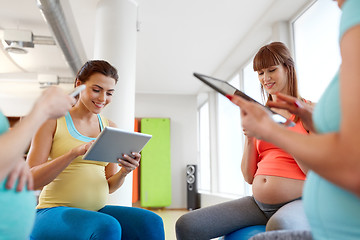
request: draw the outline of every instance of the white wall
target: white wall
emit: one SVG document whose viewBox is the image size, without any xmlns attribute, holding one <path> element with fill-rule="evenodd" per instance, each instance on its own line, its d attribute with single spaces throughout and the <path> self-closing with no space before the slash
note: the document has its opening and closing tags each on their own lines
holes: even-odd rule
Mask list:
<svg viewBox="0 0 360 240">
<path fill-rule="evenodd" d="M 186 208 L 186 181 L 185 168 L 187 164 L 196 164 L 198 159 L 197 146 L 197 97 L 194 95 L 166 95 L 144 94 L 136 94 L 135 107 L 135 117 L 139 118 L 150 117 L 170 118 L 171 150 L 171 165 L 172 187 L 172 204 L 167 208 Z"/>
<path fill-rule="evenodd" d="M 288 27 L 290 27 L 288 22 L 309 6 L 316 0 L 305 0 L 301 1 L 292 1 L 282 2 L 282 7 L 280 8 L 275 5 L 264 14 L 261 19 L 258 20 L 257 24 L 240 40 L 238 44 L 218 67 L 212 75 L 215 77 L 222 79 L 228 79 L 238 72 L 241 66 L 245 65 L 249 60 L 258 50 L 261 47 L 271 41 L 282 41 L 286 43 L 291 50 L 293 47 L 291 41 L 292 36 L 289 31 Z M 291 5 L 296 4 L 298 5 L 294 8 L 289 6 L 285 6 L 285 4 Z M 285 11 L 282 9 L 289 9 L 289 11 Z"/>
<path fill-rule="evenodd" d="M 31 110 L 36 100 L 41 94 L 44 89 L 41 89 L 39 83 L 31 79 L 21 81 L 11 80 L 0 80 L 0 110 L 4 115 L 9 116 L 19 117 L 27 115 Z M 62 84 L 58 87 L 60 87 L 66 92 L 70 92 L 73 88 L 73 84 Z M 24 90 L 19 91 L 18 89 L 20 85 Z"/>
</svg>

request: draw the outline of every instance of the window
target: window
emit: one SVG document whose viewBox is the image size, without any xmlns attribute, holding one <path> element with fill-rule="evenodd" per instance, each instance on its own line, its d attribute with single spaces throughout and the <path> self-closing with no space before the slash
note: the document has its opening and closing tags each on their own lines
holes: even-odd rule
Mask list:
<svg viewBox="0 0 360 240">
<path fill-rule="evenodd" d="M 241 171 L 241 163 L 243 148 L 242 134 L 240 118 L 240 111 L 238 107 L 232 103 L 226 98 L 220 94 L 217 94 L 217 103 L 218 107 L 217 116 L 218 123 L 217 132 L 218 142 L 217 140 L 218 150 L 218 189 L 220 193 L 233 194 L 244 194 L 243 183 L 243 177 Z M 229 83 L 239 89 L 240 82 L 237 74 Z"/>
<path fill-rule="evenodd" d="M 261 87 L 260 82 L 258 78 L 257 71 L 256 73 L 253 69 L 253 58 L 251 58 L 251 60 L 243 69 L 243 89 L 245 93 L 260 103 L 264 103 L 261 93 Z M 244 194 L 248 195 L 252 195 L 252 190 L 251 185 L 247 183 L 244 180 Z M 245 136 L 243 136 L 243 141 L 245 144 Z"/>
<path fill-rule="evenodd" d="M 253 60 L 252 60 L 244 67 L 243 71 L 244 93 L 261 103 L 263 103 L 261 92 L 261 87 L 260 82 L 258 78 L 257 71 L 256 73 L 253 69 Z"/>
<path fill-rule="evenodd" d="M 199 183 L 198 185 L 200 190 L 210 191 L 210 137 L 210 133 L 209 128 L 210 130 L 209 119 L 209 105 L 206 101 L 199 109 L 198 113 L 199 129 L 199 160 L 200 158 L 198 171 Z"/>
<path fill-rule="evenodd" d="M 340 55 L 338 43 L 338 31 L 341 11 L 338 7 L 336 2 L 327 0 L 318 0 L 293 23 L 295 47 L 295 59 L 299 82 L 299 89 L 301 96 L 313 102 L 317 102 L 328 84 L 337 71 L 340 64 Z"/>
</svg>

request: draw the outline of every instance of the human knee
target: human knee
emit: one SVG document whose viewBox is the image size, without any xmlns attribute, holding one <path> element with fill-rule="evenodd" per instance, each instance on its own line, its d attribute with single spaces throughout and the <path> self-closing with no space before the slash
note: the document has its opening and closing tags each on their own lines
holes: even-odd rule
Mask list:
<svg viewBox="0 0 360 240">
<path fill-rule="evenodd" d="M 120 224 L 115 218 L 109 217 L 105 219 L 107 220 L 102 219 L 102 221 L 97 223 L 96 226 L 94 226 L 90 227 L 94 229 L 90 239 L 93 240 L 100 240 L 104 239 L 111 240 L 117 240 L 121 239 L 122 230 Z"/>
<path fill-rule="evenodd" d="M 310 229 L 305 213 L 303 209 L 302 201 L 301 200 L 297 200 L 292 202 L 285 205 L 276 212 L 269 220 L 267 224 L 266 229 L 267 231 L 280 230 L 308 230 Z"/>
<path fill-rule="evenodd" d="M 281 217 L 277 217 L 275 216 L 270 218 L 266 225 L 266 231 L 269 231 L 282 230 L 287 228 L 285 223 Z"/>
<path fill-rule="evenodd" d="M 154 213 L 150 211 L 147 211 L 143 213 L 141 218 L 139 219 L 143 222 L 139 224 L 141 224 L 144 226 L 143 230 L 145 230 L 145 228 L 153 229 L 157 228 L 158 230 L 159 228 L 163 229 L 163 221 L 161 217 L 155 213 Z"/>
<path fill-rule="evenodd" d="M 153 212 L 149 211 L 144 215 L 144 220 L 145 218 L 147 222 L 160 223 L 162 224 L 163 222 L 162 218 L 160 216 Z"/>
<path fill-rule="evenodd" d="M 196 231 L 196 226 L 193 222 L 191 217 L 187 214 L 186 214 L 182 216 L 176 221 L 175 227 L 176 233 L 176 235 L 178 240 L 192 239 L 192 237 L 196 236 L 197 230 Z"/>
<path fill-rule="evenodd" d="M 139 233 L 137 233 L 139 237 L 139 239 L 164 240 L 165 238 L 165 234 L 163 221 L 161 217 L 155 213 L 154 213 L 150 211 L 147 211 L 142 213 L 141 218 L 139 218 L 140 222 L 137 221 L 139 225 L 143 226 L 142 227 Z"/>
<path fill-rule="evenodd" d="M 162 228 L 164 228 L 163 219 L 158 215 L 154 213 L 152 217 L 151 216 L 151 221 L 155 227 L 156 225 L 157 227 L 158 228 L 164 229 Z"/>
<path fill-rule="evenodd" d="M 297 229 L 296 223 L 299 216 L 298 216 L 290 211 L 287 211 L 290 209 L 280 209 L 269 219 L 266 225 L 266 231 L 285 230 L 290 230 Z"/>
</svg>

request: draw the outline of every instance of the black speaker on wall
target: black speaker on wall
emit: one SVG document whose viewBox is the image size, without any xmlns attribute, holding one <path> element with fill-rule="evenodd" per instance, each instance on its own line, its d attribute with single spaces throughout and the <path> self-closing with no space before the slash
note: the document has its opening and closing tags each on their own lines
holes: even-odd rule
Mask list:
<svg viewBox="0 0 360 240">
<path fill-rule="evenodd" d="M 186 171 L 187 199 L 187 209 L 190 210 L 194 210 L 199 208 L 200 206 L 200 204 L 197 183 L 198 182 L 197 175 L 197 166 L 195 165 L 187 165 L 186 167 Z"/>
</svg>

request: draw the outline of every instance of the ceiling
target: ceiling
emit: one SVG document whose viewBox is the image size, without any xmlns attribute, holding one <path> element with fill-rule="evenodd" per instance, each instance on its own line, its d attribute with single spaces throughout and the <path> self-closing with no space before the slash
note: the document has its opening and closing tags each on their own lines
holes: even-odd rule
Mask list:
<svg viewBox="0 0 360 240">
<path fill-rule="evenodd" d="M 241 0 L 137 0 L 139 7 L 139 14 L 140 30 L 137 37 L 136 93 L 161 94 L 197 94 L 204 86 L 191 75 L 194 71 L 206 74 L 219 76 L 226 78 L 236 70 L 234 66 L 239 66 L 244 57 L 249 58 L 247 52 L 238 49 L 249 49 L 246 44 L 240 45 L 255 31 L 268 31 L 274 22 L 288 20 L 292 18 L 314 0 L 253 0 L 249 1 Z M 40 89 L 37 80 L 38 74 L 53 74 L 63 79 L 73 79 L 73 74 L 59 46 L 53 45 L 38 45 L 33 48 L 29 48 L 27 54 L 8 54 L 0 44 L 0 95 L 14 95 L 35 94 Z M 52 36 L 52 32 L 42 16 L 35 0 L 0 0 L 0 30 L 13 29 L 30 30 L 35 36 Z M 94 47 L 94 31 L 96 7 L 99 0 L 60 0 L 61 4 L 65 6 L 66 16 L 71 16 L 74 22 L 71 26 L 73 31 L 78 31 L 80 37 L 79 42 L 82 46 L 87 58 L 92 59 Z M 72 84 L 60 84 L 64 88 L 71 88 Z M 256 39 L 260 42 L 266 42 L 267 39 Z"/>
</svg>

